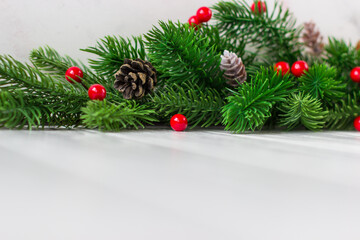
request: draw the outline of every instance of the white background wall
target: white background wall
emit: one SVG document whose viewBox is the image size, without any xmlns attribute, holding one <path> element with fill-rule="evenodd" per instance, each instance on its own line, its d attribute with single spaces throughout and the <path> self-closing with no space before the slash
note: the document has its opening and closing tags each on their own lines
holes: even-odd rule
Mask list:
<svg viewBox="0 0 360 240">
<path fill-rule="evenodd" d="M 211 6 L 217 0 L 184 0 L 178 1 L 156 0 L 61 0 L 0 0 L 0 54 L 10 54 L 22 60 L 26 59 L 31 49 L 48 44 L 62 53 L 68 54 L 76 58 L 85 59 L 90 56 L 77 50 L 95 44 L 98 38 L 111 34 L 119 34 L 123 36 L 138 35 L 146 32 L 160 19 L 164 20 L 168 19 L 186 21 L 201 6 Z M 296 0 L 284 0 L 285 5 L 293 11 L 298 20 L 298 24 L 311 19 L 317 23 L 325 36 L 332 35 L 351 40 L 355 43 L 360 39 L 360 1 L 356 0 Z M 269 0 L 267 4 L 272 5 L 273 0 Z"/>
</svg>

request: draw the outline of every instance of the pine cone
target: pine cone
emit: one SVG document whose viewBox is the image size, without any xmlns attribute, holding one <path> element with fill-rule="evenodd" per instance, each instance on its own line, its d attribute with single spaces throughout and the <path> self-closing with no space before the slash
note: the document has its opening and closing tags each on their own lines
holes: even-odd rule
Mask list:
<svg viewBox="0 0 360 240">
<path fill-rule="evenodd" d="M 321 55 L 324 49 L 323 38 L 320 34 L 320 31 L 316 29 L 316 27 L 315 23 L 311 22 L 309 22 L 304 24 L 304 30 L 303 35 L 302 37 L 303 41 L 310 51 L 310 53 L 316 56 L 317 56 Z"/>
<path fill-rule="evenodd" d="M 220 68 L 221 70 L 225 70 L 224 77 L 230 81 L 227 81 L 227 84 L 233 87 L 236 87 L 245 82 L 247 78 L 247 75 L 245 67 L 240 57 L 239 57 L 234 53 L 225 50 L 223 55 L 220 57 L 222 58 Z"/>
<path fill-rule="evenodd" d="M 356 49 L 357 50 L 359 51 L 360 49 L 360 39 L 357 44 Z"/>
<path fill-rule="evenodd" d="M 141 98 L 146 94 L 152 91 L 157 81 L 156 71 L 154 67 L 149 62 L 139 59 L 133 60 L 129 59 L 125 59 L 123 64 L 120 69 L 115 75 L 116 80 L 113 87 L 123 94 L 124 99 L 137 99 Z"/>
</svg>

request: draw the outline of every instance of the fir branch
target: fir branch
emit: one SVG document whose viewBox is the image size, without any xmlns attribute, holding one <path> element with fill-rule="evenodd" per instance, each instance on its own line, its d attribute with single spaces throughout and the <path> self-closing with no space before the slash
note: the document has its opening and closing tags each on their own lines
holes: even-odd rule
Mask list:
<svg viewBox="0 0 360 240">
<path fill-rule="evenodd" d="M 0 88 L 10 91 L 21 89 L 26 92 L 40 95 L 47 94 L 69 94 L 78 95 L 87 91 L 80 89 L 73 87 L 77 84 L 62 84 L 57 81 L 49 75 L 43 73 L 38 69 L 22 63 L 16 60 L 9 56 L 0 56 Z"/>
<path fill-rule="evenodd" d="M 82 69 L 86 69 L 85 65 L 81 63 L 76 61 L 68 56 L 62 56 L 54 49 L 48 46 L 45 47 L 36 49 L 34 49 L 30 54 L 30 58 L 33 64 L 38 68 L 44 71 L 53 75 L 56 75 L 64 77 L 66 72 L 69 67 L 76 66 Z"/>
<path fill-rule="evenodd" d="M 358 93 L 351 93 L 353 94 L 348 94 L 345 99 L 338 103 L 334 105 L 334 107 L 328 110 L 329 114 L 327 115 L 326 124 L 326 128 L 334 130 L 339 130 L 352 128 L 353 126 L 353 122 L 356 117 L 360 116 L 360 99 Z"/>
<path fill-rule="evenodd" d="M 300 82 L 300 90 L 310 94 L 314 98 L 322 100 L 327 103 L 330 104 L 339 100 L 345 95 L 345 91 L 346 85 L 340 81 L 336 80 L 337 76 L 337 72 L 335 68 L 326 66 L 325 64 L 315 64 L 301 77 L 297 80 Z"/>
<path fill-rule="evenodd" d="M 209 89 L 202 90 L 197 86 L 186 85 L 183 87 L 175 84 L 170 87 L 165 87 L 152 95 L 152 102 L 156 111 L 159 115 L 163 116 L 169 120 L 171 116 L 179 113 L 185 115 L 189 121 L 189 125 L 193 128 L 201 124 L 201 127 L 207 127 L 221 124 L 220 112 L 224 102 L 223 98 L 219 92 L 213 89 L 207 88 Z"/>
<path fill-rule="evenodd" d="M 267 11 L 262 14 L 254 14 L 251 10 L 250 6 L 243 0 L 239 1 L 233 1 L 225 2 L 221 1 L 213 6 L 214 12 L 214 19 L 217 20 L 216 27 L 220 28 L 220 33 L 227 38 L 231 38 L 234 42 L 244 41 L 248 47 L 256 48 L 258 53 L 265 51 L 265 56 L 270 57 L 272 62 L 282 61 L 293 62 L 300 58 L 302 45 L 299 41 L 301 29 L 297 29 L 295 26 L 296 22 L 292 15 L 288 10 L 284 10 L 281 4 L 276 2 L 272 12 Z M 258 4 L 256 0 L 254 4 Z"/>
<path fill-rule="evenodd" d="M 119 36 L 107 36 L 103 39 L 100 39 L 95 47 L 90 47 L 86 49 L 82 49 L 82 51 L 90 53 L 97 55 L 98 58 L 89 60 L 91 67 L 99 74 L 105 77 L 105 78 L 112 79 L 114 75 L 119 69 L 124 62 L 125 57 L 126 58 L 134 59 L 138 58 L 146 60 L 146 56 L 145 47 L 143 41 L 141 37 L 134 37 L 131 39 L 128 38 L 126 39 Z"/>
<path fill-rule="evenodd" d="M 83 71 L 84 75 L 82 79 L 82 83 L 88 88 L 92 84 L 96 83 L 101 84 L 114 94 L 118 94 L 117 93 L 113 86 L 114 79 L 106 79 L 101 76 L 95 74 L 85 65 L 81 62 L 75 60 L 68 56 L 62 56 L 54 49 L 47 46 L 43 48 L 34 49 L 30 54 L 30 58 L 32 62 L 37 68 L 58 78 L 61 79 L 64 84 L 68 84 L 65 78 L 65 74 L 68 68 L 75 66 L 79 67 Z M 83 87 L 80 84 L 79 87 Z"/>
<path fill-rule="evenodd" d="M 358 89 L 358 85 L 350 79 L 350 73 L 353 68 L 360 65 L 360 51 L 350 44 L 352 43 L 347 43 L 343 40 L 339 40 L 335 38 L 329 38 L 329 43 L 325 47 L 325 56 L 326 54 L 325 60 L 332 66 L 339 70 L 338 76 L 342 81 L 348 85 L 347 89 L 347 93 L 349 93 L 356 89 Z"/>
<path fill-rule="evenodd" d="M 221 35 L 218 28 L 210 25 L 208 26 L 204 25 L 206 26 L 201 26 L 195 33 L 196 38 L 201 41 L 206 37 L 209 41 L 209 45 L 211 46 L 215 46 L 218 52 L 223 54 L 224 50 L 227 50 L 235 53 L 239 56 L 244 56 L 246 52 L 245 51 L 245 46 L 244 42 L 240 42 L 240 44 L 238 44 L 232 40 L 232 39 L 221 36 Z M 245 58 L 242 60 L 245 61 Z"/>
<path fill-rule="evenodd" d="M 293 93 L 279 108 L 283 114 L 278 115 L 283 119 L 280 119 L 280 125 L 287 126 L 289 130 L 293 129 L 301 124 L 310 130 L 315 131 L 319 130 L 323 128 L 325 123 L 325 119 L 328 113 L 328 112 L 324 110 L 320 101 L 320 100 L 313 97 L 309 94 L 305 94 L 301 92 L 297 93 Z"/>
<path fill-rule="evenodd" d="M 52 109 L 52 113 L 59 115 L 63 113 L 73 116 L 78 117 L 81 107 L 88 101 L 87 91 L 83 88 L 76 87 L 79 83 L 70 84 L 67 82 L 63 84 L 49 75 L 43 73 L 38 69 L 25 64 L 23 64 L 8 56 L 0 56 L 0 89 L 3 91 L 7 91 L 13 93 L 20 91 L 29 99 L 29 103 L 33 104 L 33 106 L 43 106 L 49 109 Z M 73 122 L 72 117 L 69 117 L 69 122 L 61 120 L 61 125 L 68 125 Z"/>
<path fill-rule="evenodd" d="M 21 129 L 26 126 L 30 129 L 33 127 L 39 127 L 44 125 L 44 120 L 49 119 L 50 115 L 50 112 L 48 108 L 42 106 L 38 106 L 31 104 L 24 99 L 24 95 L 22 91 L 16 91 L 12 93 L 5 91 L 0 91 L 0 127 L 3 127 L 11 129 Z"/>
<path fill-rule="evenodd" d="M 225 50 L 236 53 L 241 58 L 243 62 L 246 67 L 246 71 L 249 77 L 250 76 L 254 75 L 259 71 L 261 66 L 266 65 L 270 65 L 267 60 L 261 57 L 257 51 L 254 52 L 249 49 L 246 49 L 246 42 L 238 39 L 227 38 L 226 36 L 221 36 L 218 28 L 213 26 L 202 26 L 196 32 L 196 36 L 201 42 L 201 39 L 206 38 L 209 40 L 209 46 L 214 46 L 217 53 L 223 54 Z"/>
<path fill-rule="evenodd" d="M 235 91 L 230 90 L 234 95 L 227 97 L 228 103 L 222 108 L 223 123 L 226 127 L 225 129 L 238 133 L 250 130 L 254 130 L 262 127 L 271 115 L 271 111 L 275 104 L 284 101 L 286 96 L 290 93 L 293 86 L 292 77 L 288 74 L 282 76 L 273 70 L 273 68 L 266 69 L 262 68 L 260 72 L 249 82 L 243 84 Z"/>
<path fill-rule="evenodd" d="M 201 38 L 197 38 L 197 34 L 195 28 L 189 28 L 189 25 L 185 25 L 180 23 L 166 22 L 159 21 L 159 27 L 154 27 L 149 33 L 145 35 L 147 48 L 149 52 L 149 57 L 155 67 L 162 75 L 161 79 L 166 79 L 167 83 L 174 84 L 172 83 L 181 84 L 186 80 L 193 84 L 197 84 L 200 88 L 210 87 L 218 89 L 222 89 L 225 82 L 222 77 L 222 73 L 219 68 L 220 62 L 220 57 L 221 53 L 217 50 L 216 46 L 211 45 L 209 40 L 205 37 Z"/>
<path fill-rule="evenodd" d="M 30 94 L 27 94 L 20 90 L 16 90 L 11 92 L 0 90 L 0 127 L 21 129 L 27 127 L 30 129 L 34 128 L 55 127 L 75 127 L 80 125 L 80 109 L 76 110 L 82 106 L 80 105 L 70 105 L 66 103 L 62 104 L 53 104 L 46 98 L 37 98 Z"/>
<path fill-rule="evenodd" d="M 251 65 L 254 61 L 256 56 L 256 53 L 255 53 L 245 50 L 246 44 L 244 41 L 239 41 L 241 40 L 234 41 L 234 39 L 229 38 L 222 36 L 221 35 L 218 28 L 214 26 L 203 26 L 200 28 L 195 32 L 196 34 L 197 39 L 201 41 L 202 39 L 207 38 L 209 41 L 209 46 L 212 46 L 216 47 L 217 52 L 222 54 L 225 50 L 236 53 L 237 55 L 241 57 L 245 65 L 247 66 Z"/>
<path fill-rule="evenodd" d="M 98 128 L 105 131 L 119 131 L 123 129 L 132 128 L 138 129 L 140 127 L 145 127 L 145 125 L 152 124 L 158 120 L 154 117 L 155 111 L 147 108 L 145 105 L 139 105 L 134 101 L 125 101 L 119 104 L 112 103 L 108 101 L 104 100 L 105 101 L 89 101 L 86 107 L 82 108 L 82 114 L 81 118 L 86 127 L 91 128 Z"/>
<path fill-rule="evenodd" d="M 350 72 L 351 69 L 355 67 L 360 65 L 360 50 L 357 50 L 351 43 L 347 43 L 343 40 L 339 40 L 335 38 L 330 38 L 328 39 L 329 43 L 325 46 L 326 56 L 326 60 L 330 65 L 335 67 L 338 69 L 342 69 L 347 72 Z"/>
</svg>

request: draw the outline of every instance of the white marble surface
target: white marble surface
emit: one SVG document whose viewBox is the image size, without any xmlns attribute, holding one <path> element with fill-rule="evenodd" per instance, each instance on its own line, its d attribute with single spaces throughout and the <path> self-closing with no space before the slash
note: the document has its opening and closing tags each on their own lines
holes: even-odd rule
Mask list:
<svg viewBox="0 0 360 240">
<path fill-rule="evenodd" d="M 0 41 L 0 54 L 10 54 L 22 60 L 26 59 L 31 49 L 46 45 L 50 45 L 62 53 L 84 60 L 90 56 L 79 51 L 79 49 L 94 45 L 98 39 L 106 35 L 119 34 L 125 36 L 142 34 L 148 31 L 153 24 L 157 24 L 158 20 L 180 20 L 184 22 L 201 6 L 210 6 L 218 0 L 184 0 L 180 1 L 158 0 L 147 1 L 143 0 L 62 0 L 0 0 L 0 30 L 1 34 Z M 360 0 L 282 0 L 294 13 L 300 24 L 311 19 L 317 23 L 325 36 L 329 35 L 349 39 L 356 43 L 360 38 Z M 268 0 L 270 6 L 274 0 Z"/>
<path fill-rule="evenodd" d="M 89 240 L 112 239 L 141 240 L 197 240 L 201 239 L 212 240 L 290 240 L 358 240 L 360 236 L 360 136 L 359 132 L 327 132 L 315 133 L 305 132 L 249 134 L 235 135 L 219 130 L 193 131 L 178 133 L 166 129 L 156 130 L 133 131 L 118 133 L 102 133 L 95 131 L 0 131 L 0 240 Z"/>
</svg>

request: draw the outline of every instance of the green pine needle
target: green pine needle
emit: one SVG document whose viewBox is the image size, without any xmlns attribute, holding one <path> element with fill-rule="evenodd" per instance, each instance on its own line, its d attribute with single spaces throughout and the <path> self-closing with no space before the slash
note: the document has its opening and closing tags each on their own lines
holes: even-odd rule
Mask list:
<svg viewBox="0 0 360 240">
<path fill-rule="evenodd" d="M 123 64 L 125 58 L 135 59 L 138 58 L 146 60 L 146 56 L 145 47 L 143 41 L 141 37 L 132 37 L 132 39 L 126 39 L 119 36 L 107 36 L 98 41 L 96 47 L 90 47 L 86 49 L 82 49 L 82 51 L 90 53 L 97 55 L 98 58 L 89 60 L 91 67 L 99 74 L 108 79 L 112 79 L 114 75 L 120 68 Z"/>
<path fill-rule="evenodd" d="M 216 26 L 224 37 L 232 40 L 238 43 L 245 42 L 248 47 L 256 49 L 256 53 L 260 53 L 266 58 L 270 58 L 270 62 L 284 61 L 293 62 L 300 58 L 302 45 L 298 40 L 301 29 L 295 27 L 296 22 L 292 15 L 288 10 L 284 10 L 281 4 L 277 3 L 271 8 L 267 7 L 268 10 L 262 14 L 254 14 L 245 0 L 236 0 L 232 1 L 221 1 L 217 3 L 212 7 L 214 11 L 214 19 L 217 21 Z M 257 4 L 258 0 L 254 2 Z"/>
<path fill-rule="evenodd" d="M 12 92 L 0 90 L 0 127 L 3 127 L 11 129 L 21 129 L 26 127 L 30 129 L 35 128 L 44 128 L 45 126 L 52 127 L 75 127 L 80 125 L 80 110 L 76 110 L 82 106 L 79 106 L 63 104 L 53 104 L 45 99 L 34 98 L 31 94 L 27 94 L 19 90 Z"/>
<path fill-rule="evenodd" d="M 0 91 L 0 127 L 3 127 L 11 129 L 21 129 L 27 126 L 30 130 L 33 127 L 38 127 L 43 126 L 44 120 L 48 120 L 50 116 L 50 112 L 47 108 L 30 104 L 24 98 L 24 94 L 20 91 L 16 91 L 12 93 L 5 91 Z"/>
<path fill-rule="evenodd" d="M 300 93 L 293 93 L 279 108 L 283 114 L 278 115 L 281 117 L 280 122 L 280 126 L 287 126 L 289 130 L 293 129 L 301 124 L 310 130 L 315 131 L 319 130 L 323 128 L 325 123 L 325 119 L 327 116 L 328 112 L 324 110 L 320 101 L 310 95 L 299 92 Z"/>
<path fill-rule="evenodd" d="M 329 104 L 337 101 L 341 99 L 345 95 L 345 91 L 346 85 L 341 82 L 340 80 L 336 80 L 337 76 L 337 70 L 333 67 L 329 67 L 324 64 L 315 64 L 301 77 L 297 80 L 300 82 L 300 90 L 310 94 L 314 98 L 322 100 Z"/>
<path fill-rule="evenodd" d="M 326 128 L 328 128 L 332 130 L 340 130 L 353 128 L 353 121 L 354 121 L 356 117 L 360 116 L 360 101 L 359 94 L 357 93 L 351 93 L 353 94 L 348 94 L 345 99 L 340 102 L 336 104 L 330 109 L 329 108 L 329 113 L 326 120 Z"/>
<path fill-rule="evenodd" d="M 87 91 L 76 82 L 73 84 L 68 83 L 67 81 L 63 84 L 57 79 L 47 74 L 42 73 L 39 69 L 20 62 L 8 56 L 0 56 L 0 90 L 15 95 L 20 91 L 26 103 L 23 107 L 20 103 L 19 108 L 24 107 L 23 111 L 27 111 L 27 107 L 39 107 L 48 109 L 51 113 L 50 116 L 44 116 L 43 119 L 47 119 L 47 125 L 58 126 L 67 126 L 78 125 L 78 122 L 82 106 L 87 102 L 88 98 Z M 39 125 L 38 120 L 29 125 Z"/>
<path fill-rule="evenodd" d="M 140 127 L 144 128 L 146 125 L 150 125 L 158 120 L 155 117 L 155 111 L 147 108 L 145 105 L 140 106 L 134 101 L 125 101 L 119 104 L 115 104 L 107 101 L 99 101 L 89 101 L 86 107 L 82 108 L 83 113 L 81 117 L 83 123 L 86 127 L 91 128 L 98 128 L 104 131 L 119 131 L 123 129 L 132 128 L 138 129 Z"/>
<path fill-rule="evenodd" d="M 68 56 L 62 56 L 54 49 L 48 46 L 42 48 L 35 49 L 30 53 L 30 58 L 32 62 L 36 67 L 45 72 L 51 74 L 51 76 L 59 78 L 65 85 L 67 82 L 65 79 L 65 74 L 68 68 L 75 66 L 79 67 L 83 71 L 84 75 L 82 79 L 82 84 L 88 88 L 93 84 L 100 84 L 107 88 L 113 94 L 117 94 L 117 93 L 113 86 L 114 79 L 106 79 L 99 75 L 94 74 L 87 66 L 80 62 L 75 60 Z M 81 88 L 84 87 L 81 85 L 77 85 Z"/>
<path fill-rule="evenodd" d="M 149 57 L 155 67 L 162 76 L 161 79 L 166 79 L 166 83 L 173 84 L 175 83 L 180 85 L 186 81 L 196 84 L 202 88 L 210 87 L 218 89 L 223 88 L 225 82 L 222 77 L 222 72 L 219 67 L 221 58 L 220 57 L 221 53 L 217 49 L 216 45 L 211 45 L 210 40 L 206 37 L 199 38 L 194 27 L 190 28 L 188 24 L 174 23 L 170 21 L 167 22 L 159 21 L 159 27 L 154 27 L 149 33 L 145 35 L 147 48 L 149 52 Z"/>
<path fill-rule="evenodd" d="M 32 63 L 40 69 L 53 75 L 58 75 L 64 77 L 66 72 L 69 67 L 76 66 L 82 68 L 80 69 L 85 69 L 86 67 L 81 63 L 76 61 L 68 56 L 62 56 L 54 49 L 48 46 L 44 47 L 41 47 L 37 49 L 32 50 L 30 54 L 30 58 L 32 61 Z"/>
<path fill-rule="evenodd" d="M 329 43 L 325 46 L 326 58 L 326 60 L 330 65 L 335 67 L 338 69 L 346 69 L 348 72 L 353 68 L 359 65 L 360 65 L 360 50 L 356 50 L 356 49 L 351 43 L 347 43 L 343 40 L 339 40 L 335 38 L 330 38 L 328 39 Z"/>
<path fill-rule="evenodd" d="M 152 98 L 152 102 L 157 113 L 163 117 L 168 121 L 174 114 L 182 114 L 186 116 L 189 122 L 189 125 L 193 128 L 200 124 L 202 128 L 221 124 L 221 109 L 224 103 L 223 97 L 218 91 L 209 88 L 202 91 L 198 86 L 188 85 L 180 86 L 175 84 L 170 87 L 166 87 L 155 93 Z"/>
<path fill-rule="evenodd" d="M 293 85 L 293 78 L 288 74 L 282 76 L 273 70 L 273 68 L 266 69 L 262 68 L 260 72 L 249 82 L 246 82 L 239 87 L 236 91 L 231 91 L 234 95 L 227 97 L 228 103 L 222 108 L 223 124 L 227 127 L 224 129 L 238 133 L 250 130 L 254 131 L 255 130 L 263 127 L 266 121 L 271 115 L 271 111 L 275 104 L 284 101 L 290 92 Z"/>
<path fill-rule="evenodd" d="M 230 51 L 235 53 L 243 58 L 243 62 L 247 65 L 249 56 L 245 56 L 246 52 L 245 51 L 245 42 L 234 42 L 234 40 L 230 38 L 228 38 L 222 37 L 217 27 L 209 25 L 210 26 L 203 26 L 198 29 L 195 33 L 195 35 L 200 41 L 206 38 L 209 40 L 209 45 L 211 46 L 215 46 L 217 50 L 217 52 L 222 53 L 226 50 Z M 253 60 L 252 58 L 249 60 Z M 253 57 L 255 56 L 250 56 Z"/>
<path fill-rule="evenodd" d="M 356 50 L 356 49 L 351 43 L 347 43 L 343 40 L 339 40 L 335 38 L 329 38 L 329 43 L 325 47 L 325 61 L 338 70 L 338 76 L 343 82 L 347 84 L 347 93 L 351 92 L 358 89 L 358 85 L 351 80 L 350 75 L 350 71 L 355 67 L 360 65 L 360 50 Z"/>
<path fill-rule="evenodd" d="M 61 95 L 64 94 L 80 95 L 87 92 L 83 88 L 79 88 L 75 87 L 78 83 L 70 84 L 63 84 L 56 79 L 47 74 L 42 73 L 40 70 L 27 64 L 24 64 L 16 60 L 9 56 L 0 56 L 0 87 L 4 90 L 12 91 L 22 89 L 27 93 L 38 94 L 39 97 L 45 94 L 49 94 L 52 95 L 57 94 Z"/>
<path fill-rule="evenodd" d="M 267 8 L 265 13 L 253 13 L 250 6 L 243 0 L 218 1 L 213 7 L 215 26 L 205 24 L 196 28 L 179 22 L 161 21 L 142 37 L 124 38 L 117 36 L 107 36 L 99 40 L 95 46 L 82 50 L 88 53 L 94 54 L 96 59 L 89 60 L 89 67 L 47 46 L 31 51 L 30 60 L 34 66 L 22 63 L 9 56 L 0 56 L 0 127 L 13 128 L 67 127 L 82 126 L 109 131 L 118 131 L 122 129 L 136 129 L 160 122 L 167 122 L 172 115 L 179 113 L 184 114 L 192 126 L 208 127 L 222 123 L 226 129 L 237 133 L 264 128 L 267 124 L 272 127 L 280 125 L 293 129 L 301 125 L 313 131 L 324 128 L 341 129 L 352 127 L 354 118 L 360 115 L 358 85 L 352 82 L 349 76 L 351 69 L 360 65 L 360 52 L 351 45 L 342 40 L 330 38 L 324 54 L 317 58 L 309 58 L 313 63 L 308 72 L 297 80 L 290 74 L 283 76 L 275 72 L 273 68 L 264 68 L 280 61 L 294 62 L 302 58 L 303 44 L 299 41 L 301 28 L 296 28 L 296 23 L 291 13 L 278 3 Z M 157 70 L 158 84 L 155 92 L 140 100 L 134 101 L 124 100 L 120 93 L 113 87 L 115 74 L 123 64 L 125 58 L 149 60 Z M 237 54 L 244 62 L 249 80 L 235 89 L 226 89 L 226 81 L 220 68 L 221 55 L 225 49 Z M 96 83 L 102 84 L 107 90 L 107 98 L 103 101 L 88 101 L 87 87 Z M 83 82 L 71 84 L 65 80 L 65 71 L 72 66 L 79 66 L 84 73 Z"/>
</svg>

